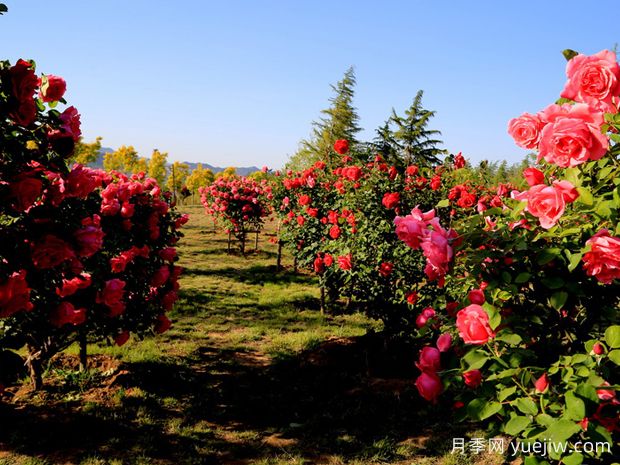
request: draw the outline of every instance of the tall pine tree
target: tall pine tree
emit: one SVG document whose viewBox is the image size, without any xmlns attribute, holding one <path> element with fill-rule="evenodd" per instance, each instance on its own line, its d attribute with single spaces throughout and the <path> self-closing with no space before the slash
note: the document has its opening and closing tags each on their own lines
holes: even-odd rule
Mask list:
<svg viewBox="0 0 620 465">
<path fill-rule="evenodd" d="M 291 158 L 287 164 L 288 168 L 299 170 L 307 168 L 317 161 L 322 160 L 330 164 L 334 156 L 333 145 L 336 140 L 345 139 L 349 141 L 351 148 L 358 143 L 355 135 L 362 129 L 358 126 L 359 118 L 356 109 L 353 105 L 354 91 L 356 81 L 353 66 L 345 72 L 343 79 L 331 87 L 335 94 L 330 100 L 330 107 L 321 112 L 324 116 L 318 121 L 313 123 L 313 127 L 310 140 L 301 140 L 299 149 Z"/>
<path fill-rule="evenodd" d="M 439 155 L 447 152 L 437 147 L 443 143 L 435 137 L 442 135 L 440 131 L 427 128 L 430 119 L 435 115 L 434 111 L 427 110 L 422 107 L 423 90 L 419 90 L 415 97 L 411 106 L 405 112 L 405 116 L 400 116 L 392 109 L 392 115 L 389 121 L 394 124 L 395 128 L 392 136 L 397 149 L 400 155 L 406 164 L 434 165 L 440 162 Z"/>
</svg>

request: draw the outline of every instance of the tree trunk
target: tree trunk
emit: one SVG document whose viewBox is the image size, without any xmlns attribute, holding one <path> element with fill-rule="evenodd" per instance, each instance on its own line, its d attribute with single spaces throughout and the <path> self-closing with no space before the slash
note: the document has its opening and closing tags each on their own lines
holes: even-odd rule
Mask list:
<svg viewBox="0 0 620 465">
<path fill-rule="evenodd" d="M 230 254 L 231 246 L 231 237 L 232 233 L 233 232 L 229 231 L 228 236 L 228 240 L 227 253 Z"/>
<path fill-rule="evenodd" d="M 256 232 L 255 243 L 255 252 L 258 252 L 258 247 L 259 235 L 259 231 L 257 228 Z"/>
<path fill-rule="evenodd" d="M 282 269 L 282 262 L 281 264 L 282 258 L 282 252 L 283 244 L 281 240 L 279 240 L 278 243 L 277 262 L 277 271 L 281 271 Z"/>
<path fill-rule="evenodd" d="M 31 382 L 32 390 L 37 391 L 41 389 L 43 385 L 42 376 L 42 362 L 41 358 L 42 352 L 36 350 L 34 346 L 28 345 L 29 354 L 27 358 L 25 363 L 28 369 Z"/>
<path fill-rule="evenodd" d="M 320 311 L 321 315 L 325 315 L 326 310 L 325 287 L 326 286 L 322 285 L 320 287 Z"/>
<path fill-rule="evenodd" d="M 79 372 L 83 372 L 87 371 L 88 367 L 87 346 L 87 341 L 85 332 L 80 332 L 79 339 Z"/>
</svg>

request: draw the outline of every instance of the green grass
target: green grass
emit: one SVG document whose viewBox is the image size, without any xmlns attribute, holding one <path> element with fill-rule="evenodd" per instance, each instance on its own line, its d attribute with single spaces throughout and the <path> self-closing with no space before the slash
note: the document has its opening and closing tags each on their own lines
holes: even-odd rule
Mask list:
<svg viewBox="0 0 620 465">
<path fill-rule="evenodd" d="M 180 264 L 185 268 L 180 301 L 171 316 L 173 328 L 163 335 L 139 340 L 133 338 L 124 346 L 90 345 L 89 352 L 93 368 L 84 374 L 75 371 L 77 347 L 72 347 L 48 369 L 45 389 L 39 393 L 23 393 L 14 402 L 0 406 L 0 465 L 38 465 L 65 464 L 92 465 L 253 464 L 353 464 L 396 463 L 422 465 L 500 464 L 500 458 L 450 455 L 451 438 L 466 431 L 441 423 L 448 415 L 421 402 L 410 379 L 399 380 L 394 388 L 380 386 L 369 372 L 372 347 L 361 336 L 382 326 L 360 314 L 320 315 L 316 278 L 293 272 L 290 257 L 284 256 L 285 270 L 276 273 L 276 247 L 267 241 L 273 234 L 273 223 L 260 238 L 259 251 L 242 258 L 238 253 L 227 254 L 227 236 L 213 232 L 212 222 L 199 207 L 184 207 L 192 215 L 180 247 Z"/>
</svg>

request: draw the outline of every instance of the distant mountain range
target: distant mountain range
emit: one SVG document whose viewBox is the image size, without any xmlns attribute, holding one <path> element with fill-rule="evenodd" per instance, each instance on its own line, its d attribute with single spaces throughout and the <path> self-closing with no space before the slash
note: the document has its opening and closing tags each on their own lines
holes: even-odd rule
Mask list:
<svg viewBox="0 0 620 465">
<path fill-rule="evenodd" d="M 103 169 L 103 159 L 105 154 L 109 153 L 114 152 L 114 149 L 107 147 L 102 147 L 95 162 L 89 164 L 90 167 Z M 249 167 L 236 167 L 236 173 L 240 176 L 246 176 L 252 173 L 260 170 L 261 169 L 255 166 Z M 205 168 L 210 169 L 213 173 L 217 173 L 224 170 L 226 167 L 216 167 L 204 162 L 199 163 Z M 194 170 L 197 166 L 199 162 L 183 162 L 190 167 L 190 170 Z M 168 163 L 168 167 L 172 164 Z"/>
</svg>

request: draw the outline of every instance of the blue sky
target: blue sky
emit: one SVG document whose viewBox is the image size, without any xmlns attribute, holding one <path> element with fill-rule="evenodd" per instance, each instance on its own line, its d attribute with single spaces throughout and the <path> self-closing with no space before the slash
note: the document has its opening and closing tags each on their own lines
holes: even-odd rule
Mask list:
<svg viewBox="0 0 620 465">
<path fill-rule="evenodd" d="M 32 58 L 37 62 L 38 72 L 61 75 L 68 81 L 67 99 L 81 111 L 85 139 L 103 136 L 104 146 L 134 145 L 143 156 L 149 156 L 154 147 L 169 152 L 169 160 L 203 161 L 219 166 L 282 166 L 328 103 L 331 92 L 329 84 L 337 82 L 350 64 L 355 67 L 358 82 L 355 101 L 364 131 L 360 137 L 370 139 L 394 107 L 399 113 L 408 107 L 418 88 L 425 91 L 424 106 L 438 113 L 431 126 L 442 131 L 445 148 L 453 152 L 462 151 L 467 158 L 518 161 L 524 154 L 506 134 L 507 120 L 526 111 L 536 111 L 556 99 L 563 86 L 565 63 L 560 51 L 569 47 L 591 55 L 620 41 L 614 9 L 589 7 L 584 1 L 380 1 L 195 1 L 119 0 L 97 1 L 67 0 L 3 0 L 9 7 L 8 15 L 0 16 L 0 41 L 3 59 Z"/>
</svg>

